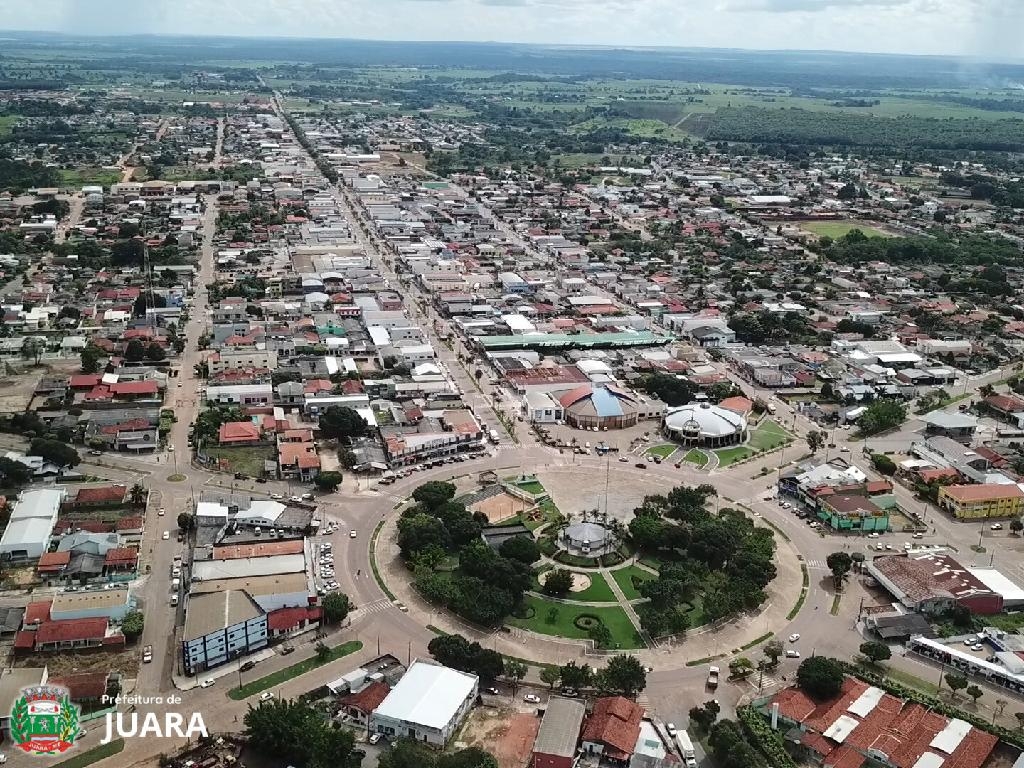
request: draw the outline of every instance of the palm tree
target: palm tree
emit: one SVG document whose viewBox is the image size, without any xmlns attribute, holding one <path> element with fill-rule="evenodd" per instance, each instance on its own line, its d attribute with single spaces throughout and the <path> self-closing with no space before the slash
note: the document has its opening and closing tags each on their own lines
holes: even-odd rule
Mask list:
<svg viewBox="0 0 1024 768">
<path fill-rule="evenodd" d="M 130 502 L 136 506 L 140 506 L 144 504 L 147 496 L 147 491 L 141 484 L 137 483 L 132 486 L 129 493 Z"/>
</svg>

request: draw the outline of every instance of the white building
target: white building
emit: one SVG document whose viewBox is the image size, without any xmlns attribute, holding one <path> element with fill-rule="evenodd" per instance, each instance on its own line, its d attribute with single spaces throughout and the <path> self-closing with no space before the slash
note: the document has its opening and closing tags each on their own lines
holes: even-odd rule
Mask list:
<svg viewBox="0 0 1024 768">
<path fill-rule="evenodd" d="M 48 550 L 50 538 L 57 519 L 61 504 L 67 494 L 64 488 L 53 488 L 27 491 L 23 492 L 15 504 L 8 523 L 0 540 L 0 557 L 13 560 L 36 560 Z"/>
<path fill-rule="evenodd" d="M 370 731 L 384 734 L 388 738 L 408 738 L 442 747 L 451 739 L 470 710 L 478 694 L 478 678 L 474 675 L 416 660 L 374 712 L 370 720 Z"/>
<path fill-rule="evenodd" d="M 258 369 L 275 370 L 278 365 L 278 353 L 273 350 L 245 349 L 219 351 L 209 358 L 209 372 L 212 377 L 228 371 L 237 370 Z"/>
</svg>

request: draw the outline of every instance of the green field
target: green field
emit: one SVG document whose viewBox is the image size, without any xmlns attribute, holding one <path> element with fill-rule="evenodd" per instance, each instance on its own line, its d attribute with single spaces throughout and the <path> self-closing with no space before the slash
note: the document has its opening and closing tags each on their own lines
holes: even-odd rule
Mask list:
<svg viewBox="0 0 1024 768">
<path fill-rule="evenodd" d="M 744 446 L 735 446 L 717 450 L 714 451 L 718 459 L 720 467 L 725 467 L 742 460 L 754 454 L 754 451 Z"/>
<path fill-rule="evenodd" d="M 239 472 L 252 477 L 262 476 L 265 460 L 275 458 L 275 449 L 271 446 L 252 446 L 250 447 L 220 447 L 210 448 L 206 451 L 210 456 L 222 461 L 221 469 L 232 473 Z"/>
<path fill-rule="evenodd" d="M 84 768 L 92 764 L 111 757 L 122 752 L 125 744 L 123 739 L 119 738 L 80 753 L 58 763 L 52 764 L 52 768 Z"/>
<path fill-rule="evenodd" d="M 750 433 L 749 444 L 752 448 L 760 450 L 769 450 L 790 442 L 791 438 L 789 434 L 785 429 L 775 422 L 771 420 L 766 420 Z"/>
<path fill-rule="evenodd" d="M 647 455 L 652 457 L 657 456 L 666 459 L 678 450 L 678 446 L 674 444 L 667 444 L 656 445 L 647 450 Z"/>
<path fill-rule="evenodd" d="M 101 185 L 106 187 L 119 182 L 121 178 L 121 172 L 102 168 L 91 167 L 87 168 L 63 169 L 59 170 L 62 186 L 79 187 L 89 185 Z"/>
<path fill-rule="evenodd" d="M 230 689 L 227 694 L 232 700 L 241 700 L 260 692 L 282 684 L 287 681 L 356 652 L 362 649 L 363 645 L 361 641 L 350 641 L 330 649 L 330 654 L 323 659 L 315 655 L 309 658 L 238 687 Z"/>
<path fill-rule="evenodd" d="M 542 634 L 575 639 L 588 639 L 587 631 L 577 626 L 574 621 L 578 616 L 587 615 L 596 617 L 609 629 L 614 647 L 625 649 L 641 647 L 642 643 L 624 610 L 618 607 L 603 607 L 575 606 L 551 601 L 527 594 L 524 598 L 524 605 L 528 611 L 532 610 L 532 615 L 528 618 L 519 618 L 511 616 L 506 620 L 506 624 Z"/>
<path fill-rule="evenodd" d="M 634 565 L 633 565 L 610 572 L 612 576 L 627 599 L 632 600 L 640 599 L 642 597 L 634 584 L 634 580 L 642 582 L 657 579 L 655 575 Z"/>
<path fill-rule="evenodd" d="M 686 462 L 691 463 L 699 467 L 704 467 L 709 461 L 708 456 L 701 450 L 695 448 L 688 451 L 683 460 Z"/>
<path fill-rule="evenodd" d="M 3 137 L 9 134 L 13 125 L 19 120 L 19 116 L 15 115 L 0 115 L 0 137 Z"/>
<path fill-rule="evenodd" d="M 836 240 L 854 230 L 859 230 L 868 237 L 887 237 L 892 236 L 864 222 L 842 221 L 817 221 L 813 222 L 800 222 L 800 228 L 820 237 L 829 237 Z"/>
<path fill-rule="evenodd" d="M 591 583 L 585 590 L 578 592 L 571 592 L 561 598 L 565 600 L 581 602 L 600 602 L 617 603 L 616 598 L 604 575 L 599 572 L 593 572 L 585 574 L 591 579 Z M 538 580 L 535 588 L 539 591 L 540 585 Z"/>
</svg>

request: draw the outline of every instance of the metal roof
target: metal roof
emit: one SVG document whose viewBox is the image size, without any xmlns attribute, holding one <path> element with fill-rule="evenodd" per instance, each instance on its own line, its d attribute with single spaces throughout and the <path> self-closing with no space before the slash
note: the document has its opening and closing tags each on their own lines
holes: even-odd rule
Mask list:
<svg viewBox="0 0 1024 768">
<path fill-rule="evenodd" d="M 374 715 L 438 730 L 442 730 L 450 723 L 464 703 L 475 691 L 478 677 L 442 666 L 415 661 L 398 683 L 376 710 Z"/>
<path fill-rule="evenodd" d="M 578 700 L 555 696 L 549 699 L 534 745 L 534 753 L 570 757 L 575 754 L 585 710 L 584 704 Z"/>
</svg>

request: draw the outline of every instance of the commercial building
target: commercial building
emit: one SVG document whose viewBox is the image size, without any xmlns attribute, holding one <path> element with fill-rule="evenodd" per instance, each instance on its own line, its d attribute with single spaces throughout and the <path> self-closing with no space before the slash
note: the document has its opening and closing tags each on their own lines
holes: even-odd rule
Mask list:
<svg viewBox="0 0 1024 768">
<path fill-rule="evenodd" d="M 948 717 L 914 702 L 907 702 L 856 678 L 846 677 L 837 695 L 826 701 L 813 700 L 798 687 L 791 687 L 757 703 L 757 707 L 772 723 L 802 760 L 817 765 L 854 768 L 879 765 L 912 768 L 983 768 L 1000 740 L 995 735 L 979 729 L 962 720 Z"/>
<path fill-rule="evenodd" d="M 534 745 L 531 760 L 531 768 L 569 768 L 573 765 L 585 712 L 585 707 L 582 701 L 552 695 L 548 701 Z"/>
<path fill-rule="evenodd" d="M 943 486 L 939 489 L 938 505 L 959 519 L 1018 517 L 1024 512 L 1024 491 L 1016 484 L 956 485 Z"/>
<path fill-rule="evenodd" d="M 817 517 L 835 530 L 846 531 L 887 531 L 889 527 L 889 513 L 875 504 L 868 496 L 861 493 L 852 493 L 834 492 L 830 489 L 824 489 L 817 494 L 818 510 Z"/>
<path fill-rule="evenodd" d="M 188 599 L 186 620 L 181 643 L 182 663 L 185 674 L 193 675 L 267 646 L 268 632 L 267 615 L 248 594 L 239 589 L 207 593 L 191 593 Z"/>
<path fill-rule="evenodd" d="M 0 558 L 16 561 L 36 560 L 48 550 L 51 535 L 56 523 L 61 504 L 66 496 L 66 490 L 62 488 L 28 490 L 22 493 L 15 504 L 8 523 L 0 540 Z"/>
<path fill-rule="evenodd" d="M 664 413 L 665 405 L 659 401 L 655 401 L 610 385 L 594 386 L 586 384 L 555 396 L 563 411 L 564 419 L 569 425 L 584 429 L 619 429 L 633 426 L 643 419 L 658 418 Z"/>
<path fill-rule="evenodd" d="M 408 738 L 440 747 L 448 743 L 470 710 L 478 694 L 478 678 L 474 675 L 416 660 L 374 712 L 370 720 L 370 731 L 384 734 L 387 738 Z"/>
<path fill-rule="evenodd" d="M 931 552 L 922 554 L 905 554 L 876 557 L 867 564 L 867 572 L 899 602 L 910 610 L 926 614 L 941 614 L 958 605 L 965 607 L 975 614 L 986 615 L 1000 613 L 1003 608 L 1003 598 L 948 554 Z"/>
<path fill-rule="evenodd" d="M 620 696 L 600 699 L 595 703 L 592 713 L 587 719 L 581 735 L 582 747 L 586 753 L 617 762 L 628 762 L 634 753 L 640 734 L 644 712 L 643 707 L 628 699 Z"/>
</svg>

